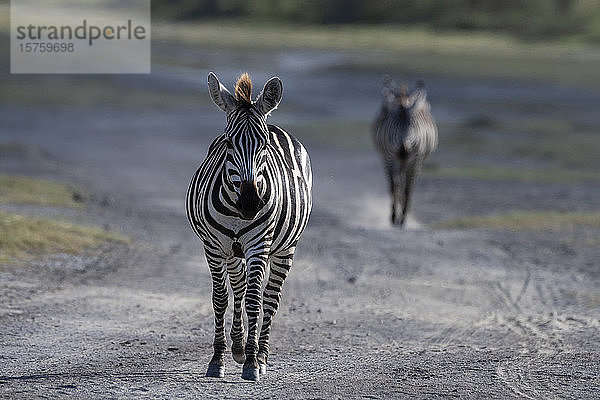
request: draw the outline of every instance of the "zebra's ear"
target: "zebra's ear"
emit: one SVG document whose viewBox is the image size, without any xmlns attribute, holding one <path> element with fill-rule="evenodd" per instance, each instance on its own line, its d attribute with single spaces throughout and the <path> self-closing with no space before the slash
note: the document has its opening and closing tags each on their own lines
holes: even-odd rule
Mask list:
<svg viewBox="0 0 600 400">
<path fill-rule="evenodd" d="M 267 115 L 275 109 L 277 108 L 281 100 L 283 92 L 283 88 L 281 80 L 277 77 L 273 77 L 266 83 L 261 93 L 255 103 L 257 107 L 262 113 L 263 115 Z"/>
<path fill-rule="evenodd" d="M 407 99 L 409 104 L 417 109 L 427 103 L 427 91 L 425 87 L 425 82 L 422 80 L 418 80 L 415 88 Z"/>
<path fill-rule="evenodd" d="M 393 91 L 397 89 L 397 85 L 396 83 L 390 75 L 386 74 L 382 76 L 382 83 L 383 87 Z"/>
<path fill-rule="evenodd" d="M 386 74 L 382 76 L 382 88 L 381 93 L 384 98 L 388 101 L 394 102 L 395 98 L 398 87 L 396 83 L 390 75 Z"/>
<path fill-rule="evenodd" d="M 228 112 L 232 111 L 235 107 L 236 101 L 234 97 L 220 82 L 216 76 L 213 72 L 209 72 L 208 77 L 208 87 L 211 98 L 216 105 L 224 111 Z"/>
</svg>

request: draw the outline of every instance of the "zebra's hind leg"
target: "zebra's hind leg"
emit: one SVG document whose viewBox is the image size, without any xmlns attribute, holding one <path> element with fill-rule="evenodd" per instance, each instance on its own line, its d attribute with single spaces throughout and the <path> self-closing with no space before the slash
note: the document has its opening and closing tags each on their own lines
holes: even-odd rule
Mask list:
<svg viewBox="0 0 600 400">
<path fill-rule="evenodd" d="M 234 295 L 234 307 L 232 324 L 230 334 L 232 341 L 232 355 L 234 360 L 239 364 L 243 364 L 245 360 L 245 355 L 244 351 L 245 346 L 244 329 L 242 317 L 242 304 L 246 290 L 246 278 L 245 259 L 233 257 L 227 260 L 227 271 Z"/>
<path fill-rule="evenodd" d="M 266 246 L 260 249 L 261 252 L 254 254 L 247 259 L 247 266 L 248 282 L 246 292 L 245 306 L 248 322 L 248 335 L 245 350 L 246 358 L 243 367 L 242 374 L 242 378 L 248 380 L 255 381 L 259 381 L 259 366 L 257 358 L 258 348 L 257 332 L 258 328 L 258 320 L 261 309 L 262 285 L 268 259 L 268 250 Z"/>
<path fill-rule="evenodd" d="M 213 345 L 214 349 L 214 353 L 207 370 L 206 376 L 220 378 L 224 377 L 224 354 L 226 347 L 224 323 L 224 317 L 228 304 L 228 296 L 224 266 L 224 259 L 214 254 L 209 248 L 205 247 L 206 258 L 211 272 L 212 282 L 212 302 L 215 318 L 215 333 Z"/>
<path fill-rule="evenodd" d="M 272 256 L 271 259 L 270 270 L 267 284 L 263 293 L 263 321 L 259 341 L 259 348 L 257 358 L 259 366 L 259 371 L 261 375 L 266 373 L 267 365 L 267 360 L 269 353 L 269 344 L 271 325 L 280 303 L 282 287 L 292 265 L 295 248 L 294 246 L 286 251 Z"/>
</svg>

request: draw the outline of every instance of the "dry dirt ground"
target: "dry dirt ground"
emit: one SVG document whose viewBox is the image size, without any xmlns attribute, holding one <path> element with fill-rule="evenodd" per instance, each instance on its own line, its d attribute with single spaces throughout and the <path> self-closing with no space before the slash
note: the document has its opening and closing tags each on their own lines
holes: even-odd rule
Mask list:
<svg viewBox="0 0 600 400">
<path fill-rule="evenodd" d="M 201 246 L 185 220 L 184 201 L 188 180 L 204 156 L 210 141 L 224 126 L 224 115 L 202 99 L 196 109 L 138 110 L 106 107 L 47 107 L 5 106 L 0 109 L 0 141 L 17 143 L 21 146 L 0 154 L 0 170 L 62 180 L 82 185 L 96 195 L 83 211 L 4 205 L 0 209 L 67 217 L 80 223 L 95 224 L 132 237 L 133 244 L 109 247 L 90 257 L 52 256 L 30 265 L 0 267 L 0 398 L 288 398 L 293 399 L 380 398 L 600 398 L 600 254 L 597 229 L 579 228 L 563 233 L 433 229 L 433 223 L 459 216 L 519 209 L 597 210 L 598 187 L 582 184 L 538 184 L 422 176 L 418 181 L 410 223 L 406 231 L 388 227 L 388 202 L 380 161 L 373 151 L 324 144 L 315 138 L 328 132 L 317 132 L 305 142 L 313 161 L 314 183 L 314 213 L 298 248 L 296 262 L 285 285 L 281 308 L 274 322 L 269 372 L 258 384 L 241 380 L 241 367 L 228 357 L 224 380 L 203 377 L 211 352 L 213 321 L 210 299 L 211 285 Z M 353 76 L 357 92 L 375 84 L 367 104 L 334 93 L 348 76 L 336 71 L 339 82 L 312 72 L 285 80 L 296 72 L 278 64 L 286 90 L 281 108 L 271 119 L 284 127 L 296 123 L 294 107 L 285 107 L 286 95 L 297 94 L 293 104 L 305 104 L 297 113 L 339 116 L 332 110 L 369 119 L 377 106 L 377 74 Z M 152 78 L 126 77 L 112 82 L 126 92 L 151 83 L 157 91 L 192 85 L 200 98 L 208 98 L 203 84 L 207 72 L 201 69 L 189 83 L 186 72 L 155 73 Z M 257 59 L 221 59 L 223 74 L 232 82 L 241 62 L 262 67 L 256 80 L 262 83 L 269 73 Z M 439 107 L 441 120 L 454 112 L 456 90 Z M 311 101 L 313 92 L 323 93 L 316 103 Z"/>
</svg>

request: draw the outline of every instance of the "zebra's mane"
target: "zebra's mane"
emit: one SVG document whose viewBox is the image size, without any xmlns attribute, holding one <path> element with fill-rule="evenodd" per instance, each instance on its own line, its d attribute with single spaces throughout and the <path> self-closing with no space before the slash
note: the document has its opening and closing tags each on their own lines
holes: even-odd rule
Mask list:
<svg viewBox="0 0 600 400">
<path fill-rule="evenodd" d="M 400 88 L 398 90 L 396 94 L 397 99 L 398 103 L 402 105 L 404 107 L 408 107 L 409 104 L 408 87 L 406 84 L 402 84 Z"/>
<path fill-rule="evenodd" d="M 252 83 L 250 77 L 247 73 L 243 73 L 238 79 L 235 86 L 235 94 L 236 100 L 245 102 L 251 104 L 252 102 L 251 98 L 252 92 Z"/>
</svg>

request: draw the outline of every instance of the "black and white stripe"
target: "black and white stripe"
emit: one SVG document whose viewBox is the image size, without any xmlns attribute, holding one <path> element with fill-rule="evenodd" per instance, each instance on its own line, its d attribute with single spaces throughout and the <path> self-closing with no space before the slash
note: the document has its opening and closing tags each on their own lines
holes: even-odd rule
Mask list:
<svg viewBox="0 0 600 400">
<path fill-rule="evenodd" d="M 393 224 L 404 225 L 410 203 L 412 186 L 424 160 L 430 153 L 436 149 L 438 140 L 437 127 L 434 119 L 431 114 L 424 83 L 420 80 L 410 94 L 406 85 L 398 88 L 389 77 L 385 77 L 384 82 L 382 106 L 374 122 L 372 130 L 375 146 L 382 156 L 386 172 L 389 182 L 392 199 L 391 219 Z"/>
<path fill-rule="evenodd" d="M 222 377 L 226 342 L 224 328 L 224 315 L 228 305 L 227 276 L 234 294 L 234 309 L 231 333 L 233 359 L 244 364 L 242 378 L 258 381 L 260 374 L 266 371 L 271 323 L 279 305 L 282 286 L 292 265 L 295 248 L 308 221 L 312 205 L 312 176 L 309 156 L 300 142 L 281 128 L 266 123 L 267 116 L 279 103 L 282 93 L 281 81 L 276 77 L 269 80 L 257 100 L 252 102 L 249 91 L 245 97 L 237 94 L 241 78 L 236 86 L 236 96 L 231 95 L 211 72 L 208 79 L 211 98 L 227 115 L 226 131 L 211 144 L 206 158 L 192 178 L 187 195 L 187 214 L 192 227 L 203 242 L 207 261 L 211 272 L 213 286 L 212 299 L 215 316 L 214 354 L 206 375 Z M 244 301 L 248 322 L 248 329 L 246 343 L 242 318 Z M 261 309 L 263 313 L 262 327 L 258 336 L 258 321 Z M 267 272 L 266 283 L 262 289 Z"/>
</svg>

